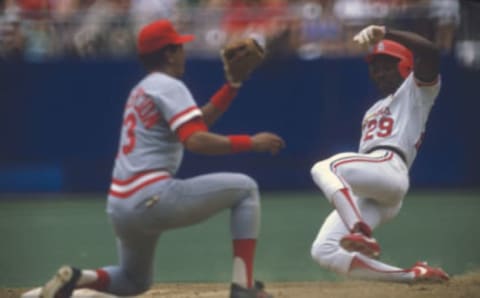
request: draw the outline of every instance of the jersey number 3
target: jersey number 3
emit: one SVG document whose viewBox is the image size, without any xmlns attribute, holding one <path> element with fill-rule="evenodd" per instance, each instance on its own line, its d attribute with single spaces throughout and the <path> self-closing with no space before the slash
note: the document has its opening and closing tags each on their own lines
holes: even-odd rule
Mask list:
<svg viewBox="0 0 480 298">
<path fill-rule="evenodd" d="M 382 138 L 390 136 L 392 132 L 394 123 L 394 119 L 390 117 L 383 117 L 379 119 L 373 119 L 367 122 L 366 127 L 367 131 L 364 136 L 363 141 L 367 141 L 372 139 L 376 136 Z"/>
<path fill-rule="evenodd" d="M 122 153 L 126 155 L 132 152 L 135 146 L 136 142 L 135 132 L 136 122 L 136 118 L 134 114 L 130 112 L 130 115 L 129 113 L 125 119 L 124 118 L 123 124 L 126 129 L 126 142 L 127 143 L 122 146 Z"/>
</svg>

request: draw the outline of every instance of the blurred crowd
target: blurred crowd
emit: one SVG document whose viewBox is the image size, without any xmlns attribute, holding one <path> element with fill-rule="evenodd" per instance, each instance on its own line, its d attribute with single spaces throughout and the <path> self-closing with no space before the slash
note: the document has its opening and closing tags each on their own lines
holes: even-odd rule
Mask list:
<svg viewBox="0 0 480 298">
<path fill-rule="evenodd" d="M 166 18 L 174 22 L 180 32 L 196 34 L 196 40 L 188 46 L 188 54 L 206 58 L 217 57 L 219 48 L 230 40 L 255 32 L 265 35 L 268 41 L 268 52 L 273 56 L 296 55 L 305 59 L 312 59 L 321 56 L 344 55 L 355 55 L 361 51 L 351 41 L 352 36 L 366 24 L 376 23 L 414 31 L 434 41 L 443 51 L 448 51 L 453 47 L 454 33 L 460 22 L 460 0 L 229 0 L 4 0 L 0 0 L 0 57 L 7 59 L 20 59 L 33 62 L 66 57 L 95 58 L 99 57 L 122 58 L 135 55 L 135 36 L 141 26 L 155 19 Z"/>
</svg>

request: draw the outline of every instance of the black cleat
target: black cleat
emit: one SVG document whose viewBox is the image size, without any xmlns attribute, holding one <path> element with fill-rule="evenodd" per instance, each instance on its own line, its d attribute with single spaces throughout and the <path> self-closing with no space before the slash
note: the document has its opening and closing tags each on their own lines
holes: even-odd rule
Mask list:
<svg viewBox="0 0 480 298">
<path fill-rule="evenodd" d="M 255 281 L 255 284 L 253 288 L 245 288 L 238 285 L 234 283 L 231 284 L 230 294 L 230 298 L 273 298 L 273 296 L 264 291 L 264 285 L 263 283 L 259 281 Z"/>
<path fill-rule="evenodd" d="M 75 288 L 76 283 L 81 275 L 81 270 L 68 266 L 62 266 L 57 272 L 43 287 L 40 294 L 39 298 L 67 298 L 71 297 L 73 292 Z"/>
</svg>

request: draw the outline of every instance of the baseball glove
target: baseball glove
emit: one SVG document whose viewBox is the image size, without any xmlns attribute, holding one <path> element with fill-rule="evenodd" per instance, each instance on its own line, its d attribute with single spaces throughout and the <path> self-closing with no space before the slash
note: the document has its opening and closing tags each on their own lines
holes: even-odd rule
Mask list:
<svg viewBox="0 0 480 298">
<path fill-rule="evenodd" d="M 225 75 L 228 82 L 235 87 L 240 87 L 243 81 L 247 79 L 255 68 L 263 61 L 265 54 L 263 49 L 253 38 L 248 38 L 239 40 L 226 45 L 220 52 L 224 67 Z"/>
</svg>

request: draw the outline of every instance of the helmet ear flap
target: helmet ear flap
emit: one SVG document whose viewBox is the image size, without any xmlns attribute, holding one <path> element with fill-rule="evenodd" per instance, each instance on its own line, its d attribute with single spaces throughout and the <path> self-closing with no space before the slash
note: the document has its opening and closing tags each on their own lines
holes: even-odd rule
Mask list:
<svg viewBox="0 0 480 298">
<path fill-rule="evenodd" d="M 397 65 L 398 69 L 399 72 L 402 77 L 405 78 L 409 75 L 412 70 L 412 67 L 410 62 L 406 59 L 400 59 L 400 60 Z"/>
</svg>

